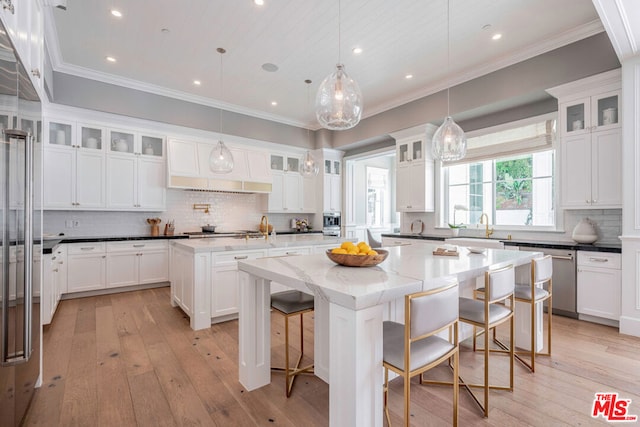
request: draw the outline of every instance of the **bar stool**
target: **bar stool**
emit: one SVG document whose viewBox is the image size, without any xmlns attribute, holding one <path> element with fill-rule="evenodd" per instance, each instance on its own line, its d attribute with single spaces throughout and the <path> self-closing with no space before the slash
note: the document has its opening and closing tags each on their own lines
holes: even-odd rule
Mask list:
<svg viewBox="0 0 640 427">
<path fill-rule="evenodd" d="M 284 316 L 285 332 L 285 365 L 283 368 L 277 367 L 271 367 L 272 371 L 285 372 L 285 388 L 287 398 L 290 397 L 293 384 L 297 376 L 304 373 L 313 374 L 314 366 L 313 364 L 304 367 L 300 367 L 300 363 L 304 355 L 303 314 L 314 311 L 314 298 L 313 296 L 297 290 L 288 290 L 271 295 L 271 306 L 274 311 Z M 300 315 L 300 354 L 294 368 L 290 366 L 289 345 L 289 317 Z"/>
<path fill-rule="evenodd" d="M 538 307 L 537 304 L 549 300 L 548 304 L 549 310 L 551 310 L 552 304 L 552 285 L 553 263 L 551 255 L 547 255 L 543 257 L 532 259 L 531 264 L 531 276 L 529 284 L 516 284 L 514 294 L 515 301 L 525 303 L 530 306 L 530 350 L 515 350 L 514 354 L 515 358 L 533 373 L 535 372 L 535 356 L 551 356 L 551 351 L 552 311 L 548 312 L 547 335 L 547 352 L 537 352 L 537 335 L 536 331 Z M 494 334 L 493 338 L 494 342 L 504 349 L 508 347 L 496 337 L 494 328 Z M 478 288 L 475 292 L 476 298 L 483 298 L 484 288 Z M 529 361 L 521 357 L 520 355 L 528 355 Z M 546 283 L 548 289 L 543 289 Z M 533 300 L 530 295 L 534 295 Z"/>
<path fill-rule="evenodd" d="M 458 282 L 437 289 L 405 295 L 405 324 L 388 321 L 383 322 L 383 363 L 385 376 L 384 383 L 384 409 L 388 424 L 391 425 L 388 404 L 388 374 L 390 370 L 403 377 L 404 385 L 404 425 L 409 427 L 410 387 L 411 378 L 420 374 L 420 382 L 423 383 L 422 374 L 446 360 L 452 358 L 453 380 L 453 425 L 458 426 L 458 356 Z M 448 329 L 450 340 L 444 339 L 434 334 Z"/>
<path fill-rule="evenodd" d="M 371 248 L 381 248 L 382 246 L 382 242 L 374 237 L 372 232 L 367 227 L 366 231 L 367 233 L 368 243 Z"/>
<path fill-rule="evenodd" d="M 483 412 L 484 417 L 488 417 L 489 405 L 489 389 L 496 389 L 513 391 L 514 377 L 513 371 L 514 359 L 514 325 L 513 316 L 515 281 L 515 275 L 513 265 L 485 272 L 485 279 L 486 297 L 481 300 L 463 297 L 459 298 L 459 321 L 474 326 L 473 343 L 474 352 L 476 348 L 475 342 L 478 335 L 475 329 L 482 328 L 480 334 L 484 334 L 484 384 L 469 384 L 461 380 L 460 384 L 467 390 Z M 489 384 L 489 358 L 490 352 L 505 353 L 509 355 L 509 386 L 493 385 Z M 489 332 L 508 320 L 510 324 L 510 344 L 508 349 L 489 349 Z M 481 403 L 470 387 L 484 388 L 484 403 Z M 505 305 L 505 301 L 509 301 L 509 306 Z"/>
</svg>

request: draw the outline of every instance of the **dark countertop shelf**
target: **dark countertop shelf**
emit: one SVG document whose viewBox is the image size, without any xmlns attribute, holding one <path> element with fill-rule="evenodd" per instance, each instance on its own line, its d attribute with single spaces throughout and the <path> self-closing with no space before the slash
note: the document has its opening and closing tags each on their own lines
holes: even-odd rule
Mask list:
<svg viewBox="0 0 640 427">
<path fill-rule="evenodd" d="M 505 247 L 509 246 L 513 246 L 533 248 L 561 249 L 572 250 L 591 251 L 617 253 L 621 253 L 621 243 L 604 243 L 584 244 L 573 242 L 563 242 L 541 241 L 515 239 L 511 240 L 501 239 L 494 239 L 504 243 Z M 443 241 L 449 237 L 410 234 L 394 233 L 384 234 L 383 232 L 382 237 L 389 237 L 404 238 L 420 240 L 434 240 Z M 460 236 L 464 238 L 474 238 L 472 237 Z"/>
</svg>

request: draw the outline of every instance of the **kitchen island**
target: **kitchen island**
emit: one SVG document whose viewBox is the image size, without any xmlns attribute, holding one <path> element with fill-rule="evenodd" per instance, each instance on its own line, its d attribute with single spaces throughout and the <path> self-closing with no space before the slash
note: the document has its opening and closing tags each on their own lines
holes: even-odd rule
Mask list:
<svg viewBox="0 0 640 427">
<path fill-rule="evenodd" d="M 326 249 L 338 246 L 348 238 L 330 237 L 314 233 L 299 234 L 279 235 L 275 237 L 263 238 L 240 238 L 226 237 L 202 239 L 185 239 L 173 241 L 170 247 L 170 264 L 171 302 L 173 306 L 179 306 L 190 318 L 190 324 L 193 330 L 208 328 L 211 324 L 238 318 L 238 290 L 239 282 L 238 261 L 266 257 L 282 257 L 294 255 L 306 255 L 314 253 L 323 253 Z M 284 290 L 284 286 L 274 284 L 273 291 Z"/>
<path fill-rule="evenodd" d="M 238 266 L 240 272 L 239 355 L 239 381 L 250 391 L 270 383 L 270 289 L 272 281 L 315 295 L 314 334 L 314 354 L 315 374 L 330 384 L 330 426 L 352 426 L 356 425 L 381 426 L 383 416 L 382 323 L 386 319 L 403 320 L 403 296 L 414 292 L 436 288 L 455 281 L 459 281 L 461 295 L 471 295 L 476 278 L 489 269 L 526 264 L 540 253 L 494 249 L 489 249 L 483 254 L 470 254 L 467 249 L 459 248 L 459 256 L 433 256 L 434 244 L 389 247 L 389 257 L 378 266 L 367 268 L 353 268 L 336 265 L 323 254 L 288 258 L 268 258 L 239 261 Z"/>
</svg>

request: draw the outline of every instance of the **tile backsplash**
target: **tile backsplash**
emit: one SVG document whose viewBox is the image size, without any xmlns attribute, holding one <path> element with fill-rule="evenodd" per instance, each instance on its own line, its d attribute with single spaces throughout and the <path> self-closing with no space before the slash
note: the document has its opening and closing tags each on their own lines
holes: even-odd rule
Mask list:
<svg viewBox="0 0 640 427">
<path fill-rule="evenodd" d="M 267 194 L 227 193 L 192 191 L 169 189 L 167 193 L 167 210 L 163 212 L 63 211 L 45 211 L 43 229 L 45 233 L 55 234 L 62 233 L 68 236 L 103 236 L 146 235 L 150 233 L 150 227 L 146 222 L 146 218 L 161 217 L 160 230 L 161 234 L 167 221 L 175 220 L 175 234 L 191 231 L 200 231 L 200 227 L 207 224 L 216 225 L 216 231 L 257 230 L 262 216 L 267 207 Z M 289 231 L 290 219 L 303 216 L 312 222 L 314 215 L 268 214 L 269 223 L 274 225 L 276 231 Z M 210 204 L 209 213 L 193 209 L 193 204 Z"/>
</svg>

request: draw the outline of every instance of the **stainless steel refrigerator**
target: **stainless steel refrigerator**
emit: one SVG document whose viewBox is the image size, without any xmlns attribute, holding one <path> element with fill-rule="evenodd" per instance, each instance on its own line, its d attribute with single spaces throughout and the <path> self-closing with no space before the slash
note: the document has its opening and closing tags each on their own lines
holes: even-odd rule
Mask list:
<svg viewBox="0 0 640 427">
<path fill-rule="evenodd" d="M 41 334 L 39 297 L 41 280 L 40 258 L 42 217 L 40 200 L 41 176 L 41 106 L 37 94 L 16 54 L 4 28 L 0 22 L 0 238 L 0 260 L 2 266 L 0 280 L 0 426 L 16 426 L 21 423 L 33 398 L 36 384 L 39 379 Z"/>
</svg>

